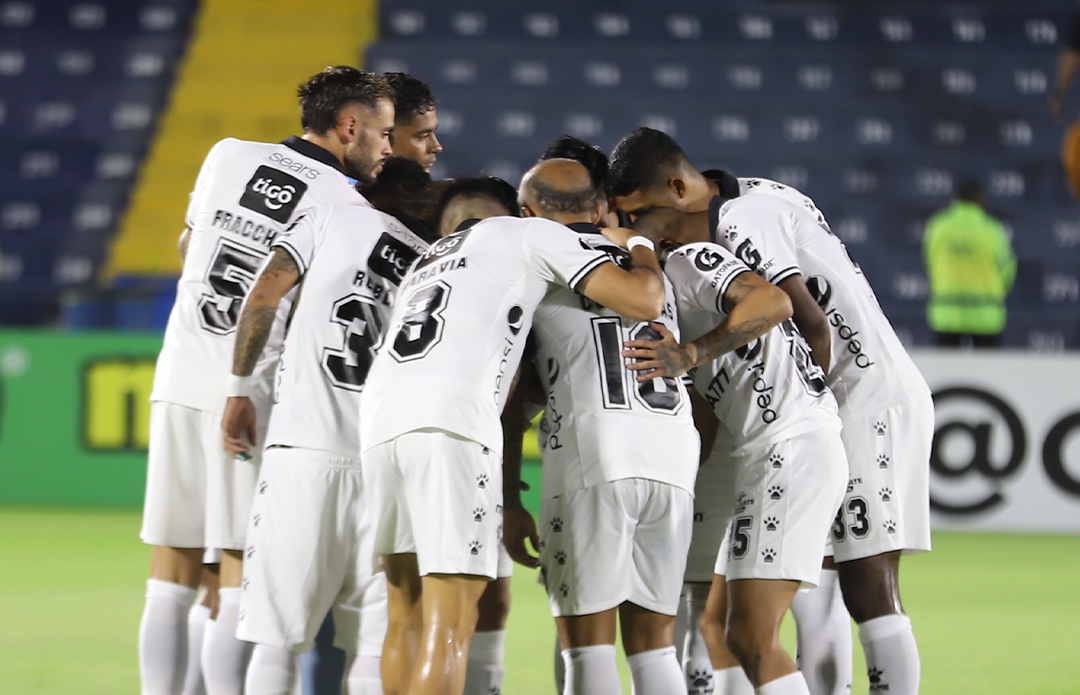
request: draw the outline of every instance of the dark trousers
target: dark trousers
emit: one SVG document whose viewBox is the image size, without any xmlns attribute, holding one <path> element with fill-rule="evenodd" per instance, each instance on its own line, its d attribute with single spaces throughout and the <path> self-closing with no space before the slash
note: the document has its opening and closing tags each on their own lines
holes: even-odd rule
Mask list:
<svg viewBox="0 0 1080 695">
<path fill-rule="evenodd" d="M 974 334 L 952 333 L 935 333 L 936 341 L 937 346 L 958 348 L 963 347 L 986 348 L 999 348 L 1001 345 L 1001 334 Z"/>
</svg>

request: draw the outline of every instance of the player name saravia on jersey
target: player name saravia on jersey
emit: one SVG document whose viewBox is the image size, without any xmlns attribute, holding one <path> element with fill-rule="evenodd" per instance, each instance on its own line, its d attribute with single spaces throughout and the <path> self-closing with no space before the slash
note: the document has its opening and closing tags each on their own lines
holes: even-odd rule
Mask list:
<svg viewBox="0 0 1080 695">
<path fill-rule="evenodd" d="M 467 229 L 444 238 L 435 243 L 416 263 L 405 287 L 409 287 L 422 283 L 431 278 L 444 273 L 467 267 L 467 256 L 452 258 L 446 258 L 452 256 L 460 251 L 471 229 Z"/>
</svg>

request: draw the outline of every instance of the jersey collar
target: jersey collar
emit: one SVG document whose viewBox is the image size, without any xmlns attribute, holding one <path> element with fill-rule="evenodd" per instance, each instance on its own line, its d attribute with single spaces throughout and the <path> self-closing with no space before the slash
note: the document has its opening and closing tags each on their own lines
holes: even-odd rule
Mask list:
<svg viewBox="0 0 1080 695">
<path fill-rule="evenodd" d="M 290 136 L 280 143 L 292 149 L 305 156 L 325 164 L 337 170 L 348 177 L 341 162 L 332 154 L 324 148 L 311 142 L 296 136 Z"/>
<path fill-rule="evenodd" d="M 600 228 L 596 225 L 592 223 L 578 222 L 565 225 L 574 232 L 581 234 L 602 234 Z"/>
<path fill-rule="evenodd" d="M 727 199 L 731 199 L 739 197 L 740 191 L 738 180 L 735 176 L 723 170 L 716 169 L 701 172 L 703 176 L 717 184 L 721 196 Z"/>
<path fill-rule="evenodd" d="M 726 203 L 728 199 L 722 196 L 715 196 L 710 200 L 709 211 L 709 225 L 710 233 L 714 241 L 716 236 L 719 224 L 720 212 L 720 208 Z"/>
</svg>

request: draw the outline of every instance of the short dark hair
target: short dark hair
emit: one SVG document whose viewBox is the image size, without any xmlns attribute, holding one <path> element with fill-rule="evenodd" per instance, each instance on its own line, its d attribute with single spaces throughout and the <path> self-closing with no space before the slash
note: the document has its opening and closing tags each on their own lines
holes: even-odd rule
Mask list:
<svg viewBox="0 0 1080 695">
<path fill-rule="evenodd" d="M 983 196 L 983 188 L 979 181 L 971 179 L 960 181 L 957 188 L 957 199 L 973 202 L 979 202 Z"/>
<path fill-rule="evenodd" d="M 501 178 L 490 177 L 464 177 L 455 179 L 445 190 L 440 199 L 438 209 L 438 223 L 435 228 L 441 227 L 443 214 L 450 203 L 457 197 L 485 198 L 501 205 L 507 210 L 509 215 L 516 217 L 520 216 L 516 190 L 507 182 Z"/>
<path fill-rule="evenodd" d="M 436 108 L 436 100 L 428 84 L 421 80 L 409 74 L 400 72 L 388 72 L 383 74 L 395 93 L 393 98 L 395 109 L 395 119 L 400 120 L 424 114 Z"/>
<path fill-rule="evenodd" d="M 387 81 L 380 75 L 349 66 L 329 67 L 313 76 L 298 88 L 299 103 L 301 111 L 301 124 L 304 130 L 322 135 L 334 128 L 341 109 L 350 104 L 358 103 L 369 109 L 374 109 L 379 99 L 393 99 L 394 93 Z"/>
<path fill-rule="evenodd" d="M 688 160 L 685 153 L 672 137 L 660 131 L 649 128 L 638 128 L 627 135 L 617 144 L 610 158 L 610 168 L 607 194 L 614 196 L 626 196 L 642 190 L 651 189 L 673 168 Z"/>
<path fill-rule="evenodd" d="M 431 183 L 431 177 L 422 165 L 411 159 L 403 156 L 391 156 L 385 160 L 383 167 L 373 183 L 364 185 L 358 185 L 358 190 L 370 199 L 389 200 L 397 203 L 397 209 L 403 209 L 409 201 Z"/>
<path fill-rule="evenodd" d="M 607 155 L 598 147 L 578 138 L 565 134 L 549 146 L 538 161 L 560 158 L 573 160 L 583 165 L 589 173 L 590 179 L 597 190 L 603 192 L 607 187 L 609 171 L 609 164 Z"/>
</svg>

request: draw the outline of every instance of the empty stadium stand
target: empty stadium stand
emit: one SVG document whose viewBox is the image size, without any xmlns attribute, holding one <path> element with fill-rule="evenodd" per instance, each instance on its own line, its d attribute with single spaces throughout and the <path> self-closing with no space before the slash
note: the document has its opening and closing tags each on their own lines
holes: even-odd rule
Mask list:
<svg viewBox="0 0 1080 695">
<path fill-rule="evenodd" d="M 23 0 L 0 2 L 0 324 L 42 323 L 56 319 L 59 298 L 67 291 L 93 286 L 99 268 L 168 94 L 175 67 L 185 48 L 196 0 L 94 1 Z"/>
<path fill-rule="evenodd" d="M 948 202 L 958 179 L 978 176 L 988 189 L 988 207 L 1010 227 L 1021 263 L 1005 341 L 1008 346 L 1050 349 L 1080 348 L 1080 204 L 1067 194 L 1058 160 L 1062 130 L 1046 110 L 1058 49 L 1078 7 L 1072 0 L 1027 0 L 1023 2 L 791 2 L 679 0 L 668 2 L 589 0 L 508 3 L 495 0 L 385 0 L 380 5 L 381 40 L 362 57 L 369 70 L 406 70 L 430 82 L 440 100 L 440 135 L 445 147 L 436 175 L 467 175 L 483 171 L 515 182 L 551 140 L 567 132 L 609 149 L 630 129 L 644 124 L 673 134 L 700 166 L 722 166 L 739 175 L 767 176 L 796 186 L 813 196 L 862 265 L 888 315 L 908 342 L 925 345 L 932 340 L 922 312 L 927 289 L 920 248 L 923 221 Z"/>
</svg>

